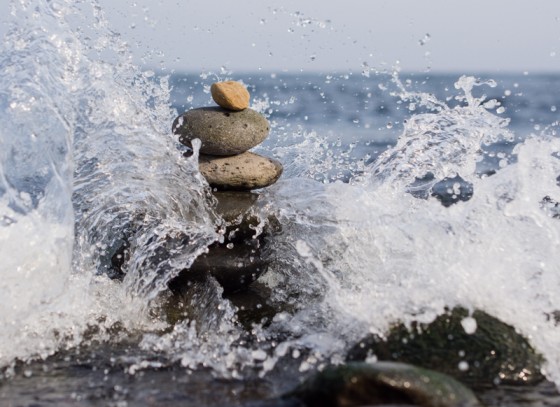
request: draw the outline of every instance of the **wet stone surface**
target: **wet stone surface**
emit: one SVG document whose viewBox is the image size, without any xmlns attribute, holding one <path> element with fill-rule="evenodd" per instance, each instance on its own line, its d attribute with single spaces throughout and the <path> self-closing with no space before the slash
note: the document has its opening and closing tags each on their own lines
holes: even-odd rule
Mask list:
<svg viewBox="0 0 560 407">
<path fill-rule="evenodd" d="M 329 407 L 379 405 L 411 405 L 425 407 L 482 407 L 473 392 L 449 376 L 433 371 L 401 363 L 385 362 L 380 362 L 375 364 L 361 363 L 353 363 L 337 366 L 331 366 L 311 377 L 293 391 L 287 394 L 285 398 L 295 398 L 302 401 L 306 407 Z"/>
<path fill-rule="evenodd" d="M 200 139 L 202 143 L 200 151 L 203 154 L 226 156 L 240 154 L 254 147 L 264 141 L 268 135 L 270 128 L 269 124 L 265 117 L 251 109 L 234 112 L 218 107 L 204 107 L 190 110 L 176 118 L 172 126 L 173 132 L 179 135 L 179 141 L 189 147 L 192 140 L 196 138 Z"/>
<path fill-rule="evenodd" d="M 499 383 L 520 385 L 535 384 L 545 379 L 539 369 L 543 361 L 542 357 L 534 351 L 526 339 L 516 332 L 514 328 L 481 311 L 475 311 L 471 317 L 476 323 L 476 330 L 471 333 L 465 332 L 462 322 L 469 314 L 466 309 L 456 308 L 447 314 L 439 316 L 431 324 L 413 324 L 410 331 L 402 325 L 395 326 L 385 340 L 373 335 L 366 337 L 349 352 L 348 360 L 362 360 L 372 354 L 379 360 L 399 361 L 440 371 L 449 375 L 475 388 L 494 385 Z"/>
<path fill-rule="evenodd" d="M 214 192 L 217 202 L 216 211 L 222 216 L 225 223 L 223 242 L 217 242 L 208 247 L 208 252 L 199 256 L 189 268 L 184 270 L 173 280 L 169 284 L 170 289 L 177 293 L 188 287 L 189 283 L 204 280 L 209 274 L 220 283 L 226 294 L 245 289 L 262 274 L 266 271 L 268 264 L 268 246 L 267 239 L 271 238 L 271 235 L 279 230 L 278 220 L 271 216 L 267 219 L 260 219 L 255 210 L 254 206 L 258 198 L 258 194 L 247 192 L 229 191 L 227 192 Z"/>
<path fill-rule="evenodd" d="M 275 183 L 281 175 L 283 171 L 283 167 L 281 163 L 274 159 L 249 152 L 246 152 L 238 155 L 225 157 L 206 155 L 200 155 L 199 162 L 199 168 L 201 173 L 212 187 L 224 190 L 250 190 L 264 188 Z"/>
</svg>

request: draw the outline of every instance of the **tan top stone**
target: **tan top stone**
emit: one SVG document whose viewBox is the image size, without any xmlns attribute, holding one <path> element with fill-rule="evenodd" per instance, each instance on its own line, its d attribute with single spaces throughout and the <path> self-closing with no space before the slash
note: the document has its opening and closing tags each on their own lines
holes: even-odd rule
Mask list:
<svg viewBox="0 0 560 407">
<path fill-rule="evenodd" d="M 223 108 L 234 111 L 238 111 L 243 110 L 249 107 L 250 95 L 244 85 L 239 82 L 233 81 L 226 81 L 224 82 L 217 82 L 211 85 L 211 93 L 212 97 L 217 104 Z"/>
</svg>

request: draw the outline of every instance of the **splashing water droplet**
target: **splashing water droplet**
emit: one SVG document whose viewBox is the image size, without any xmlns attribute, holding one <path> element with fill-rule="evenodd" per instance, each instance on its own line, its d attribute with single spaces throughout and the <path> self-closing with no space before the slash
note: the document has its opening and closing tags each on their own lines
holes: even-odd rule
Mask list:
<svg viewBox="0 0 560 407">
<path fill-rule="evenodd" d="M 428 33 L 426 33 L 423 38 L 418 41 L 418 42 L 420 46 L 424 46 L 426 43 L 430 41 L 431 37 L 432 36 Z"/>
<path fill-rule="evenodd" d="M 470 335 L 475 333 L 477 329 L 477 324 L 476 320 L 472 317 L 466 317 L 461 320 L 461 324 L 465 332 L 466 333 Z"/>
</svg>

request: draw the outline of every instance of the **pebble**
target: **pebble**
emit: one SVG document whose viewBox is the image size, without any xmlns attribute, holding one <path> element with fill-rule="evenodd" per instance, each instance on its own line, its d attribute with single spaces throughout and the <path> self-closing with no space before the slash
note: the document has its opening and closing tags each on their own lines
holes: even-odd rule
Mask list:
<svg viewBox="0 0 560 407">
<path fill-rule="evenodd" d="M 223 157 L 216 156 L 200 155 L 199 160 L 199 169 L 201 173 L 212 187 L 223 190 L 252 190 L 266 187 L 276 182 L 283 172 L 282 164 L 277 160 L 246 151 L 245 153 L 233 156 Z"/>
<path fill-rule="evenodd" d="M 227 81 L 223 82 L 217 82 L 211 85 L 211 94 L 214 101 L 220 106 L 226 109 L 234 111 L 240 111 L 249 107 L 250 95 L 245 86 L 239 82 L 233 81 Z"/>
<path fill-rule="evenodd" d="M 179 135 L 179 141 L 184 144 L 190 146 L 190 142 L 197 137 L 202 143 L 200 153 L 205 154 L 224 156 L 239 154 L 251 149 L 265 140 L 269 132 L 269 124 L 265 117 L 250 108 L 236 112 L 229 111 L 220 107 L 206 107 L 189 110 L 174 120 L 172 128 L 174 133 Z"/>
</svg>

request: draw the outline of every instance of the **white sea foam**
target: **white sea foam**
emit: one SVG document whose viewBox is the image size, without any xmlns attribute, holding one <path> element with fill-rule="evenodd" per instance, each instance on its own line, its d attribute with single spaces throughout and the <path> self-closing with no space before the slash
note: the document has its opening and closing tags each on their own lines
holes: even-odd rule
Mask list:
<svg viewBox="0 0 560 407">
<path fill-rule="evenodd" d="M 4 366 L 17 360 L 48 356 L 58 349 L 80 344 L 88 327 L 97 326 L 98 340 L 105 337 L 105 330 L 118 321 L 127 329 L 138 329 L 148 323 L 148 305 L 166 286 L 168 281 L 195 258 L 216 236 L 214 229 L 215 216 L 209 211 L 204 183 L 196 167 L 196 157 L 186 160 L 170 132 L 170 124 L 174 114 L 168 103 L 168 89 L 165 79 L 152 81 L 153 73 L 140 71 L 130 63 L 124 41 L 108 28 L 102 12 L 96 2 L 57 2 L 31 0 L 13 3 L 12 25 L 0 58 L 0 99 L 2 126 L 0 134 L 0 250 L 1 293 L 0 321 L 3 327 L 0 337 L 0 365 Z M 125 239 L 130 247 L 127 279 L 121 284 L 110 281 L 104 273 L 110 255 Z"/>
<path fill-rule="evenodd" d="M 515 327 L 547 358 L 546 373 L 558 383 L 560 376 L 560 361 L 556 350 L 560 336 L 552 315 L 558 308 L 556 301 L 560 279 L 558 272 L 560 233 L 560 222 L 554 216 L 554 203 L 560 199 L 557 177 L 560 173 L 560 140 L 544 135 L 530 138 L 516 147 L 512 161 L 492 176 L 482 176 L 475 171 L 484 144 L 512 136 L 503 120 L 489 113 L 470 93 L 474 79 L 462 78 L 457 84 L 466 94 L 467 105 L 411 117 L 396 145 L 381 156 L 371 167 L 361 182 L 354 184 L 338 183 L 302 190 L 292 182 L 280 183 L 271 195 L 285 224 L 291 225 L 291 230 L 280 239 L 279 248 L 289 260 L 266 277 L 274 290 L 299 298 L 296 313 L 278 322 L 276 329 L 292 331 L 296 338 L 289 345 L 316 348 L 322 356 L 334 355 L 369 332 L 383 335 L 394 322 L 430 322 L 447 308 L 459 305 L 471 310 L 481 309 Z M 470 200 L 445 208 L 436 198 L 420 199 L 410 194 L 410 184 L 428 173 L 435 174 L 434 183 L 444 178 L 459 175 L 473 183 L 474 195 Z M 542 202 L 548 196 L 552 211 Z"/>
</svg>

